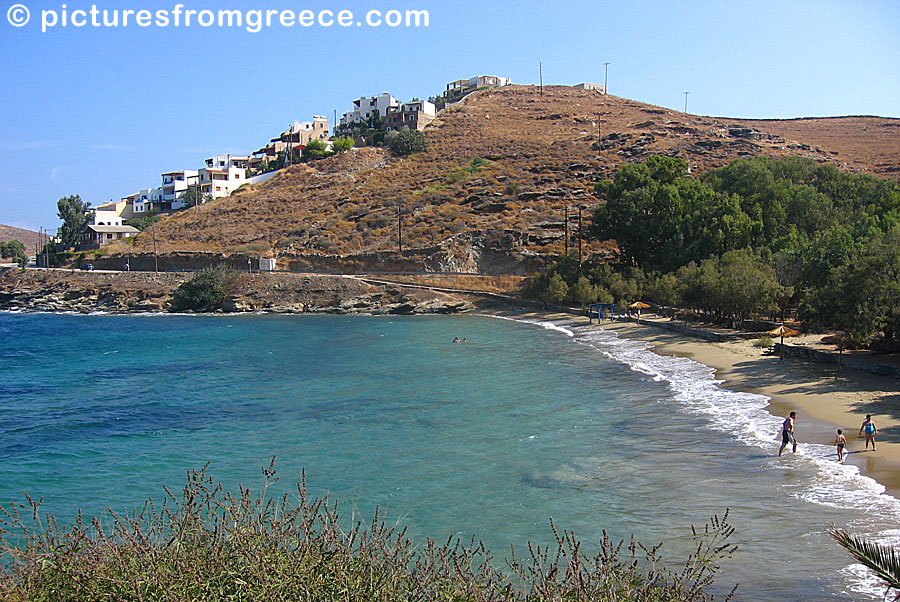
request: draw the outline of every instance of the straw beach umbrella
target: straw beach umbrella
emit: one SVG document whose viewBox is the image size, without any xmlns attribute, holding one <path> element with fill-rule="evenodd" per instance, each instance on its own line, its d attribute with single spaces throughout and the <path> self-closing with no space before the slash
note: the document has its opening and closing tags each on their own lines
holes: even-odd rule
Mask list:
<svg viewBox="0 0 900 602">
<path fill-rule="evenodd" d="M 783 357 L 783 351 L 784 337 L 787 336 L 788 337 L 799 336 L 800 332 L 787 327 L 783 324 L 772 330 L 766 332 L 767 335 L 772 336 L 780 336 L 781 338 L 780 356 Z"/>
<path fill-rule="evenodd" d="M 652 306 L 644 302 L 638 301 L 629 305 L 629 309 L 637 310 L 638 316 L 640 316 L 640 311 L 644 309 L 648 309 Z"/>
<path fill-rule="evenodd" d="M 852 339 L 844 332 L 839 331 L 822 338 L 820 342 L 827 344 L 832 344 L 836 345 L 839 352 L 838 365 L 839 363 L 839 370 L 842 369 L 842 351 L 850 346 Z"/>
</svg>

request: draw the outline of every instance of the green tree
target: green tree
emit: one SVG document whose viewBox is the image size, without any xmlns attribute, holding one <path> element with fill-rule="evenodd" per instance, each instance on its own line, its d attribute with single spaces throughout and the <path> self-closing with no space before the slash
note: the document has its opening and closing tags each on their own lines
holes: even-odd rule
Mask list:
<svg viewBox="0 0 900 602">
<path fill-rule="evenodd" d="M 900 225 L 885 233 L 877 232 L 862 244 L 862 249 L 832 271 L 827 282 L 813 291 L 800 311 L 803 317 L 818 325 L 836 327 L 846 332 L 857 346 L 876 336 L 885 350 L 900 349 Z"/>
<path fill-rule="evenodd" d="M 154 210 L 149 213 L 148 215 L 140 217 L 132 218 L 128 220 L 128 225 L 130 225 L 142 232 L 156 223 L 161 219 L 161 215 Z"/>
<path fill-rule="evenodd" d="M 666 306 L 676 306 L 680 304 L 681 300 L 681 292 L 678 280 L 674 273 L 668 273 L 659 275 L 649 281 L 644 291 L 644 297 L 661 305 Z"/>
<path fill-rule="evenodd" d="M 628 164 L 618 171 L 613 181 L 600 182 L 595 187 L 597 194 L 607 201 L 595 210 L 589 232 L 597 240 L 615 240 L 626 263 L 644 268 L 672 271 L 692 260 L 696 261 L 749 243 L 751 224 L 736 199 L 726 194 L 718 194 L 712 187 L 689 177 L 687 162 L 677 157 L 657 156 L 636 164 Z"/>
<path fill-rule="evenodd" d="M 332 140 L 332 148 L 333 152 L 339 154 L 347 151 L 353 148 L 355 144 L 355 140 L 351 137 L 343 137 Z"/>
<path fill-rule="evenodd" d="M 63 222 L 60 231 L 60 245 L 65 249 L 75 246 L 90 218 L 90 203 L 82 201 L 79 195 L 71 195 L 59 199 L 57 204 L 58 210 L 58 216 Z"/>
<path fill-rule="evenodd" d="M 586 306 L 596 302 L 601 295 L 602 289 L 593 284 L 584 276 L 579 276 L 576 282 L 569 289 L 569 299 L 573 302 L 582 306 Z"/>
<path fill-rule="evenodd" d="M 400 132 L 395 135 L 390 142 L 390 148 L 392 152 L 399 156 L 407 156 L 414 153 L 427 151 L 428 145 L 428 141 L 424 133 L 420 131 L 411 129 Z"/>
<path fill-rule="evenodd" d="M 0 243 L 0 257 L 2 257 L 15 260 L 21 267 L 24 267 L 27 262 L 27 256 L 25 253 L 25 245 L 21 242 L 17 240 L 11 240 L 4 243 Z"/>
<path fill-rule="evenodd" d="M 187 189 L 181 198 L 181 200 L 187 207 L 194 207 L 208 202 L 212 200 L 212 195 L 201 190 L 199 186 L 192 186 Z"/>
<path fill-rule="evenodd" d="M 567 284 L 559 274 L 553 274 L 548 281 L 544 301 L 548 303 L 561 304 L 566 300 L 569 292 L 569 288 Z"/>
<path fill-rule="evenodd" d="M 328 151 L 327 151 L 325 143 L 317 140 L 310 140 L 304 147 L 301 153 L 301 157 L 304 162 L 307 162 L 324 158 L 332 154 Z"/>
</svg>

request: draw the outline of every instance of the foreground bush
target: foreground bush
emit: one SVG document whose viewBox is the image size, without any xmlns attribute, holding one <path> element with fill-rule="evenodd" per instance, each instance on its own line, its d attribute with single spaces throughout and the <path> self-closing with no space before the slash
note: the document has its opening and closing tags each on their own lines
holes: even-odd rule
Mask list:
<svg viewBox="0 0 900 602">
<path fill-rule="evenodd" d="M 419 152 L 425 152 L 428 148 L 428 142 L 424 133 L 417 130 L 407 130 L 397 133 L 390 141 L 389 146 L 392 152 L 399 156 L 407 156 Z"/>
<path fill-rule="evenodd" d="M 402 531 L 386 526 L 377 513 L 370 525 L 341 521 L 335 502 L 308 498 L 304 476 L 297 488 L 297 501 L 267 496 L 267 488 L 278 479 L 272 465 L 263 470 L 265 485 L 258 496 L 242 486 L 235 497 L 202 470 L 191 472 L 180 497 L 169 490 L 161 508 L 151 498 L 141 511 L 126 517 L 111 513 L 105 523 L 96 518 L 86 527 L 80 515 L 74 525 L 60 528 L 51 516 L 41 519 L 38 502 L 29 497 L 27 505 L 0 506 L 0 541 L 4 558 L 0 564 L 0 600 L 131 600 L 150 601 L 413 600 L 559 600 L 657 602 L 710 600 L 706 591 L 718 569 L 717 561 L 732 554 L 735 547 L 725 542 L 734 530 L 725 521 L 714 517 L 701 533 L 694 532 L 698 547 L 677 573 L 659 567 L 658 546 L 649 550 L 634 542 L 614 544 L 605 534 L 598 553 L 589 558 L 572 532 L 553 530 L 557 540 L 553 550 L 529 545 L 527 558 L 512 557 L 501 571 L 482 544 L 450 540 L 440 547 L 431 541 L 417 549 Z"/>
<path fill-rule="evenodd" d="M 180 285 L 173 294 L 171 305 L 171 311 L 215 311 L 223 308 L 228 295 L 228 288 L 236 278 L 236 273 L 225 268 L 217 267 L 202 270 L 187 282 Z"/>
</svg>

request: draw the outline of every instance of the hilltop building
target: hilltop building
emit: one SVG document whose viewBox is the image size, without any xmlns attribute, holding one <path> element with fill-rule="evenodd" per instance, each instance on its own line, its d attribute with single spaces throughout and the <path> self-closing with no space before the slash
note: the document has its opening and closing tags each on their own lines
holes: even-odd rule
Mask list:
<svg viewBox="0 0 900 602">
<path fill-rule="evenodd" d="M 214 199 L 228 196 L 247 181 L 246 171 L 250 164 L 250 157 L 225 154 L 206 159 L 206 167 L 198 169 L 200 191 L 208 194 Z"/>
<path fill-rule="evenodd" d="M 434 104 L 428 101 L 414 100 L 397 107 L 389 107 L 385 116 L 384 130 L 389 131 L 399 131 L 411 129 L 421 130 L 436 117 L 436 108 Z"/>
<path fill-rule="evenodd" d="M 458 96 L 480 88 L 493 88 L 511 85 L 510 78 L 488 75 L 482 75 L 466 79 L 457 80 L 447 84 L 445 93 L 445 97 Z"/>
<path fill-rule="evenodd" d="M 154 189 L 143 189 L 138 192 L 122 198 L 122 202 L 124 202 L 130 207 L 130 211 L 133 217 L 140 217 L 145 215 L 150 212 L 153 207 L 153 199 L 157 199 L 161 197 L 161 187 Z M 125 218 L 130 220 L 130 216 Z"/>
<path fill-rule="evenodd" d="M 587 90 L 591 90 L 599 92 L 602 94 L 606 94 L 606 88 L 605 84 L 584 83 L 580 83 L 573 86 L 574 88 Z"/>
<path fill-rule="evenodd" d="M 356 108 L 351 111 L 344 113 L 340 121 L 340 126 L 345 127 L 354 124 L 365 123 L 371 118 L 377 118 L 386 116 L 390 108 L 399 108 L 401 103 L 388 92 L 384 92 L 381 96 L 363 97 L 352 102 Z"/>
<path fill-rule="evenodd" d="M 270 140 L 269 144 L 253 153 L 253 157 L 248 160 L 248 167 L 257 165 L 264 160 L 268 161 L 275 158 L 287 149 L 289 144 L 292 151 L 299 151 L 313 140 L 327 142 L 329 138 L 329 120 L 323 116 L 315 115 L 312 121 L 301 122 L 296 119 L 287 131 L 283 132 L 277 137 Z"/>
<path fill-rule="evenodd" d="M 199 185 L 199 172 L 196 170 L 181 170 L 162 174 L 162 181 L 161 194 L 158 203 L 163 210 L 171 210 L 180 208 L 185 206 L 183 199 L 185 193 L 188 189 Z"/>
</svg>

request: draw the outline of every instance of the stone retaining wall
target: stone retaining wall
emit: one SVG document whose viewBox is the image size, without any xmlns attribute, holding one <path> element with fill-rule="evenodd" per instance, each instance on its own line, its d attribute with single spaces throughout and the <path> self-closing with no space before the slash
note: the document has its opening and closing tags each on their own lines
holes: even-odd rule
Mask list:
<svg viewBox="0 0 900 602">
<path fill-rule="evenodd" d="M 775 353 L 786 358 L 797 359 L 805 361 L 838 365 L 847 368 L 869 372 L 878 375 L 900 378 L 900 368 L 885 364 L 881 364 L 874 361 L 865 360 L 842 354 L 795 345 L 776 343 L 774 347 Z"/>
<path fill-rule="evenodd" d="M 682 323 L 673 321 L 664 322 L 654 321 L 632 316 L 628 316 L 623 318 L 616 318 L 643 325 L 688 335 L 710 341 L 717 342 L 722 342 L 739 338 L 736 334 L 728 333 L 724 333 L 699 329 L 689 327 Z"/>
</svg>

